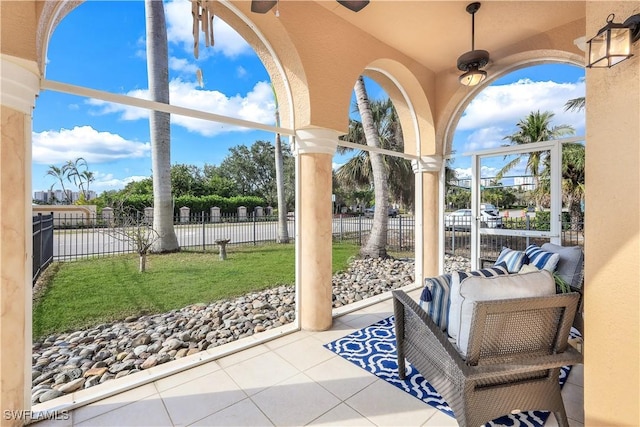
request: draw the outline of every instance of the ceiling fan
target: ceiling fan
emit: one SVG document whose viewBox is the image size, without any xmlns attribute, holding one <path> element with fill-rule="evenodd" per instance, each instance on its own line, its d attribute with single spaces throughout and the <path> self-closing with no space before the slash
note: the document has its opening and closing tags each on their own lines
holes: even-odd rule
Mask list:
<svg viewBox="0 0 640 427">
<path fill-rule="evenodd" d="M 472 16 L 471 39 L 471 50 L 461 55 L 457 61 L 457 68 L 464 72 L 459 78 L 460 83 L 466 86 L 474 86 L 480 83 L 486 78 L 487 74 L 482 68 L 488 64 L 490 59 L 489 53 L 485 50 L 475 50 L 475 14 L 480 8 L 481 2 L 475 2 L 470 4 L 466 7 L 466 11 Z"/>
<path fill-rule="evenodd" d="M 278 0 L 251 0 L 251 11 L 255 13 L 259 13 L 263 14 L 267 12 L 273 8 L 278 2 Z M 337 0 L 341 5 L 354 12 L 358 12 L 362 9 L 369 4 L 369 0 Z"/>
</svg>

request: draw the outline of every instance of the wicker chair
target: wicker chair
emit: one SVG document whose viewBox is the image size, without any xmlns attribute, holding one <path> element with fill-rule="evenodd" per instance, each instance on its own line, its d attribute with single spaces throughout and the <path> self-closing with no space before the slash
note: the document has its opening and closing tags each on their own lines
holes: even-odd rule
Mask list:
<svg viewBox="0 0 640 427">
<path fill-rule="evenodd" d="M 576 292 L 580 294 L 580 298 L 573 324 L 573 327 L 577 329 L 584 338 L 584 321 L 583 317 L 584 307 L 584 276 L 583 278 L 584 254 L 581 246 L 568 246 L 564 247 L 550 243 L 546 243 L 541 246 L 541 249 L 559 254 L 559 260 L 556 269 L 556 274 L 568 284 L 572 292 Z M 480 258 L 480 268 L 484 268 L 494 264 L 495 259 L 487 258 Z"/>
<path fill-rule="evenodd" d="M 474 310 L 467 359 L 463 359 L 447 336 L 409 296 L 401 291 L 393 291 L 399 375 L 402 380 L 405 376 L 405 357 L 441 395 L 453 410 L 460 426 L 480 426 L 498 417 L 519 411 L 544 410 L 553 411 L 560 426 L 569 426 L 559 384 L 560 366 L 582 363 L 582 355 L 566 344 L 580 295 L 573 293 L 542 297 L 477 302 Z"/>
</svg>

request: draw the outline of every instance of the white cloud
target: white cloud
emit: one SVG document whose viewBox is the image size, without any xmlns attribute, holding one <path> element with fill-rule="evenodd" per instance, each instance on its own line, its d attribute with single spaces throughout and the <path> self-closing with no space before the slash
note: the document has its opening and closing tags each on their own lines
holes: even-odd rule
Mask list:
<svg viewBox="0 0 640 427">
<path fill-rule="evenodd" d="M 170 82 L 170 99 L 172 104 L 188 108 L 265 124 L 273 124 L 275 106 L 270 85 L 266 82 L 258 82 L 251 91 L 244 96 L 238 94 L 234 96 L 228 96 L 218 91 L 198 89 L 196 82 L 186 82 L 180 79 L 175 79 Z M 181 116 L 175 114 L 171 116 L 172 123 L 208 137 L 227 132 L 236 131 L 247 131 L 248 129 Z M 94 99 L 89 99 L 88 103 L 99 108 L 97 114 L 119 113 L 122 120 L 148 119 L 148 111 L 143 109 L 110 103 Z M 136 89 L 127 93 L 128 96 L 145 99 L 149 99 L 148 89 Z"/>
<path fill-rule="evenodd" d="M 146 53 L 146 40 L 144 36 L 142 36 L 137 39 L 136 44 L 136 50 L 134 54 L 135 58 L 141 59 L 145 61 L 147 60 Z"/>
<path fill-rule="evenodd" d="M 470 179 L 472 175 L 471 168 L 454 168 L 456 175 L 457 179 Z M 494 177 L 499 170 L 496 168 L 488 166 L 481 166 L 481 177 Z"/>
<path fill-rule="evenodd" d="M 169 57 L 169 65 L 168 63 L 170 69 L 175 71 L 182 72 L 182 73 L 195 75 L 196 71 L 198 70 L 198 66 L 195 64 L 190 62 L 186 59 L 174 57 Z"/>
<path fill-rule="evenodd" d="M 56 164 L 82 157 L 90 164 L 99 163 L 122 159 L 148 157 L 150 153 L 150 143 L 128 140 L 119 135 L 107 132 L 100 132 L 89 126 L 77 126 L 72 129 L 65 129 L 36 132 L 32 133 L 33 145 L 33 161 L 42 164 Z"/>
<path fill-rule="evenodd" d="M 503 138 L 506 134 L 506 130 L 500 127 L 493 126 L 489 127 L 477 129 L 468 136 L 459 154 L 464 154 L 464 153 L 490 149 L 505 145 Z"/>
<path fill-rule="evenodd" d="M 112 173 L 103 173 L 97 170 L 94 174 L 95 181 L 91 185 L 91 189 L 96 191 L 98 193 L 108 190 L 116 190 L 124 188 L 128 183 L 136 181 L 140 181 L 148 178 L 151 176 L 129 176 L 121 179 L 119 178 L 115 178 Z"/>
<path fill-rule="evenodd" d="M 165 12 L 167 23 L 167 33 L 169 42 L 181 45 L 185 51 L 193 55 L 193 44 L 191 2 L 187 0 L 174 0 L 165 4 Z M 221 53 L 225 56 L 232 58 L 254 52 L 250 46 L 239 34 L 223 21 L 216 16 L 214 19 L 214 46 L 209 48 L 205 48 L 203 33 L 200 31 L 200 39 L 199 56 L 203 58 L 212 53 Z"/>
<path fill-rule="evenodd" d="M 552 125 L 568 124 L 579 130 L 584 129 L 584 112 L 564 112 L 564 105 L 570 99 L 585 96 L 585 85 L 583 80 L 576 83 L 559 83 L 551 81 L 541 82 L 535 82 L 528 79 L 523 79 L 511 84 L 490 86 L 485 89 L 470 103 L 458 124 L 457 129 L 461 131 L 489 127 L 499 127 L 507 130 L 507 133 L 511 133 L 517 122 L 526 117 L 531 111 L 551 111 L 556 115 L 552 120 Z"/>
<path fill-rule="evenodd" d="M 236 69 L 236 74 L 238 78 L 243 78 L 247 76 L 248 72 L 243 66 L 238 66 Z"/>
</svg>

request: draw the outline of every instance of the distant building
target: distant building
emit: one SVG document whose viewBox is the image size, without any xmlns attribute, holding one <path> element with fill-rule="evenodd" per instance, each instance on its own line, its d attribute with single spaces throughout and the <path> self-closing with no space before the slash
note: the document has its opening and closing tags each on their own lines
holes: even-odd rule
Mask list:
<svg viewBox="0 0 640 427">
<path fill-rule="evenodd" d="M 530 176 L 522 176 L 520 177 L 514 177 L 514 186 L 518 187 L 518 189 L 523 190 L 534 190 L 536 186 L 535 183 L 534 177 Z"/>
<path fill-rule="evenodd" d="M 46 191 L 35 191 L 33 196 L 33 200 L 39 202 L 47 204 L 64 204 L 69 198 L 72 204 L 76 202 L 80 199 L 80 192 L 75 192 L 70 190 L 66 190 L 67 197 L 65 197 L 65 193 L 61 190 L 50 190 Z M 97 198 L 97 194 L 94 190 L 87 191 L 87 200 L 91 200 Z"/>
<path fill-rule="evenodd" d="M 471 188 L 471 178 L 463 178 L 456 180 L 452 181 L 452 184 L 459 187 L 466 188 Z M 486 187 L 494 186 L 494 179 L 492 178 L 484 178 L 480 180 L 480 185 Z"/>
<path fill-rule="evenodd" d="M 47 191 L 36 191 L 35 193 L 34 191 L 34 195 L 33 199 L 36 201 L 42 202 L 44 203 L 48 203 L 49 199 L 49 192 Z"/>
</svg>

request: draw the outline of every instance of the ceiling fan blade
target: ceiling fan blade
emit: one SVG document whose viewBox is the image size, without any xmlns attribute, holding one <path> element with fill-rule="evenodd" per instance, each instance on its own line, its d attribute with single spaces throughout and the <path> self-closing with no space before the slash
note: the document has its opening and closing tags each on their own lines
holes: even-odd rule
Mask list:
<svg viewBox="0 0 640 427">
<path fill-rule="evenodd" d="M 337 0 L 341 5 L 345 7 L 354 12 L 358 12 L 363 9 L 363 8 L 369 4 L 369 0 Z"/>
<path fill-rule="evenodd" d="M 255 13 L 259 13 L 263 14 L 267 12 L 273 8 L 277 3 L 277 0 L 252 0 L 251 3 L 251 11 Z"/>
</svg>

